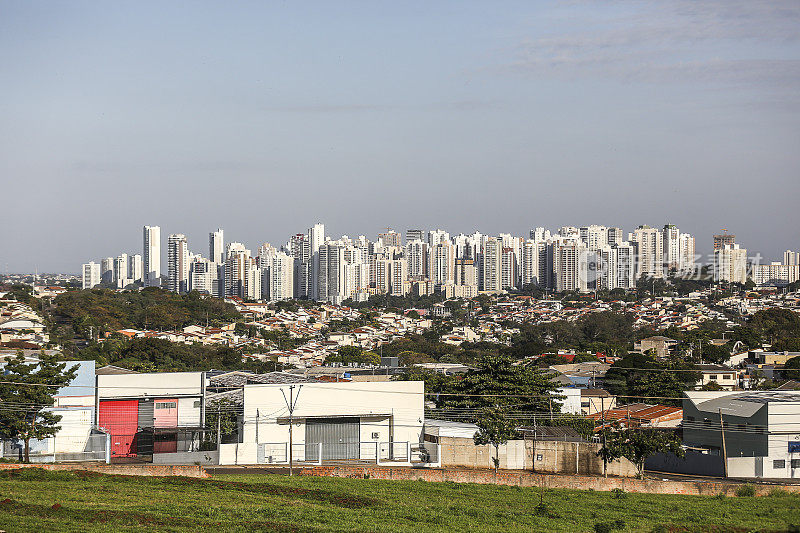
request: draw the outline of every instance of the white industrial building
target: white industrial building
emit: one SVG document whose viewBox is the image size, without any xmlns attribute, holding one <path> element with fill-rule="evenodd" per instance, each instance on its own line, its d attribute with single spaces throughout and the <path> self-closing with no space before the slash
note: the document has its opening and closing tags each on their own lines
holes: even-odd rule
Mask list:
<svg viewBox="0 0 800 533">
<path fill-rule="evenodd" d="M 220 445 L 219 464 L 284 463 L 288 461 L 289 443 L 290 398 L 294 403 L 292 433 L 292 457 L 293 461 L 317 463 L 334 460 L 381 462 L 408 464 L 419 450 L 424 420 L 424 383 L 420 381 L 399 381 L 395 382 L 314 382 L 290 384 L 248 384 L 243 387 L 242 429 L 240 443 Z"/>
<path fill-rule="evenodd" d="M 727 476 L 746 478 L 800 478 L 800 393 L 783 390 L 738 392 L 718 391 L 685 392 L 687 397 L 683 403 L 683 424 L 684 444 L 692 449 L 702 450 L 711 455 L 722 456 L 727 464 Z"/>
</svg>

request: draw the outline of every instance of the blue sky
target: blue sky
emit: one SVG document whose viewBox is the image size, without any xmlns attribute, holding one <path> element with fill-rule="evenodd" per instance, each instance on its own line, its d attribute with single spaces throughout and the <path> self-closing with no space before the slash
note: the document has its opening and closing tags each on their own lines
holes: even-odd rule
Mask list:
<svg viewBox="0 0 800 533">
<path fill-rule="evenodd" d="M 141 225 L 160 224 L 163 234 L 186 233 L 193 251 L 206 252 L 208 231 L 224 227 L 227 240 L 280 243 L 320 220 L 332 234 L 374 235 L 383 228 L 442 227 L 451 231 L 527 234 L 529 227 L 598 223 L 631 229 L 639 224 L 674 223 L 697 236 L 699 252 L 710 249 L 711 234 L 727 227 L 743 246 L 775 259 L 785 248 L 800 249 L 796 217 L 800 173 L 800 2 L 676 1 L 659 2 L 128 2 L 2 2 L 0 8 L 0 171 L 2 191 L 0 269 L 76 271 L 87 260 L 141 250 Z"/>
</svg>

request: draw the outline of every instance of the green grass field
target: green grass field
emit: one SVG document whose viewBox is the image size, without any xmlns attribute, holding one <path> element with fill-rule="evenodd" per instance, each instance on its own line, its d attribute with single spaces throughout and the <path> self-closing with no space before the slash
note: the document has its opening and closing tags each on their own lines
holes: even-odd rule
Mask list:
<svg viewBox="0 0 800 533">
<path fill-rule="evenodd" d="M 711 497 L 633 494 L 560 490 L 545 491 L 544 506 L 540 506 L 540 489 L 487 485 L 283 476 L 276 475 L 220 476 L 213 479 L 126 477 L 83 472 L 46 472 L 36 468 L 0 472 L 0 529 L 8 532 L 29 531 L 191 531 L 209 530 L 246 531 L 660 531 L 793 531 L 800 522 L 800 496 L 778 493 L 762 497 Z"/>
</svg>

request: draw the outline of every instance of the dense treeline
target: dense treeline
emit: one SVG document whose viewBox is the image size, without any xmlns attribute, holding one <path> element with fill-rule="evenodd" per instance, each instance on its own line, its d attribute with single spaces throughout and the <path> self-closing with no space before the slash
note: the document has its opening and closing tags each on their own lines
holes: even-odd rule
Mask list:
<svg viewBox="0 0 800 533">
<path fill-rule="evenodd" d="M 126 291 L 120 292 L 104 289 L 96 289 L 67 292 L 55 298 L 53 316 L 55 322 L 67 322 L 72 326 L 76 334 L 86 338 L 91 328 L 94 337 L 105 332 L 128 328 L 166 330 L 181 328 L 191 324 L 201 324 L 220 325 L 241 318 L 234 306 L 216 298 L 206 297 L 196 292 L 182 295 L 157 288 L 147 288 L 140 291 Z"/>
<path fill-rule="evenodd" d="M 255 372 L 267 372 L 276 370 L 276 364 L 272 362 L 264 362 L 251 360 L 243 361 L 240 352 L 226 346 L 218 345 L 209 346 L 194 344 L 173 343 L 162 339 L 142 338 L 128 339 L 119 335 L 114 335 L 100 343 L 94 343 L 77 354 L 75 358 L 81 360 L 94 359 L 99 367 L 109 364 L 141 372 L 198 371 L 214 369 L 233 370 L 247 370 Z"/>
</svg>

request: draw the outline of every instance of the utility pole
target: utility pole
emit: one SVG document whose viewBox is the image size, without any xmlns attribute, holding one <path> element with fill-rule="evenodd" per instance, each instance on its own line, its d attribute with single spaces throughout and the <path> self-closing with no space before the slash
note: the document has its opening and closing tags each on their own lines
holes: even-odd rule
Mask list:
<svg viewBox="0 0 800 533">
<path fill-rule="evenodd" d="M 293 414 L 297 401 L 299 398 L 299 393 L 302 385 L 297 386 L 298 390 L 296 398 L 293 393 L 295 385 L 289 385 L 289 398 L 287 399 L 284 389 L 282 387 L 281 389 L 289 414 L 289 469 L 290 467 L 289 475 L 293 477 L 293 453 L 292 449 L 293 443 Z"/>
<path fill-rule="evenodd" d="M 727 454 L 724 427 L 724 424 L 722 416 L 721 407 L 719 410 L 721 436 L 722 442 L 722 446 L 721 448 L 723 461 L 724 473 L 724 477 L 727 478 L 728 476 Z"/>
</svg>

